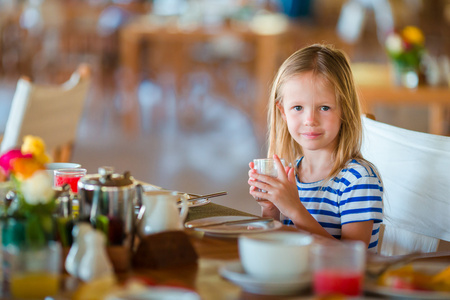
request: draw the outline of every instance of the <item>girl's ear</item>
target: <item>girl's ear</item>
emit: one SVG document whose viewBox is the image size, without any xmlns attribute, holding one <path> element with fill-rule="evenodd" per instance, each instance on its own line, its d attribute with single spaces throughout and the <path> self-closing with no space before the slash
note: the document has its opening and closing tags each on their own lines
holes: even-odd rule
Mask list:
<svg viewBox="0 0 450 300">
<path fill-rule="evenodd" d="M 283 119 L 286 121 L 286 117 L 283 105 L 281 104 L 279 103 L 281 102 L 277 102 L 276 105 L 281 114 Z"/>
</svg>

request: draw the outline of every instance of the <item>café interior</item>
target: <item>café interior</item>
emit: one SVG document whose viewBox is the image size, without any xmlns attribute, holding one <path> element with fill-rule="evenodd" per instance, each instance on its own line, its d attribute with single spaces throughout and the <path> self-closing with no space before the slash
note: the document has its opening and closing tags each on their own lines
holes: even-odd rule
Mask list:
<svg viewBox="0 0 450 300">
<path fill-rule="evenodd" d="M 69 155 L 64 161 L 78 163 L 90 174 L 97 173 L 99 167 L 110 166 L 119 174 L 129 171 L 135 179 L 166 189 L 202 195 L 226 190 L 227 195 L 211 199 L 213 203 L 230 207 L 249 214 L 260 215 L 260 207 L 249 193 L 248 179 L 249 161 L 267 156 L 266 134 L 267 128 L 266 109 L 271 83 L 279 66 L 294 51 L 315 43 L 330 44 L 346 52 L 350 60 L 363 112 L 375 116 L 377 121 L 409 130 L 450 137 L 450 0 L 389 0 L 383 1 L 353 0 L 103 0 L 0 0 L 0 133 L 4 132 L 19 79 L 25 76 L 38 85 L 63 85 L 81 64 L 89 66 L 90 84 L 86 94 Z M 420 66 L 409 73 L 397 69 L 386 42 L 390 35 L 408 26 L 415 26 L 424 36 Z M 57 112 L 63 119 L 71 110 L 61 110 Z"/>
<path fill-rule="evenodd" d="M 313 43 L 331 44 L 347 53 L 352 63 L 356 82 L 360 85 L 365 112 L 376 116 L 377 120 L 408 129 L 445 135 L 450 135 L 450 116 L 448 108 L 449 66 L 450 41 L 448 35 L 450 23 L 450 4 L 446 0 L 426 1 L 387 1 L 389 10 L 382 11 L 368 5 L 355 10 L 343 9 L 348 1 L 306 0 L 294 5 L 294 1 L 263 0 L 179 1 L 105 0 L 47 0 L 23 1 L 1 0 L 0 5 L 0 132 L 4 131 L 19 76 L 27 76 L 38 84 L 60 84 L 66 81 L 79 64 L 88 63 L 92 71 L 92 83 L 85 101 L 70 160 L 80 164 L 93 174 L 102 166 L 112 166 L 119 172 L 129 171 L 136 178 L 165 188 L 202 194 L 223 190 L 228 191 L 228 196 L 216 199 L 217 203 L 231 203 L 242 210 L 258 214 L 259 208 L 248 195 L 247 178 L 248 164 L 254 157 L 264 157 L 266 153 L 266 101 L 271 81 L 280 63 L 297 49 Z M 396 89 L 390 60 L 383 40 L 390 30 L 402 28 L 412 24 L 423 31 L 427 56 L 418 88 Z"/>
</svg>

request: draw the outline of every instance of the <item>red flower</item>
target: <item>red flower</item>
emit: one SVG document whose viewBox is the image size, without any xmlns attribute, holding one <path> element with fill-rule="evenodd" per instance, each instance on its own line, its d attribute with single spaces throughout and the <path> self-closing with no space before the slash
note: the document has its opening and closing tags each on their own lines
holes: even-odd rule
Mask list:
<svg viewBox="0 0 450 300">
<path fill-rule="evenodd" d="M 21 150 L 19 149 L 14 149 L 7 152 L 0 156 L 0 167 L 4 170 L 6 175 L 10 174 L 9 173 L 13 168 L 12 161 L 17 158 L 31 158 L 33 154 L 22 154 Z"/>
</svg>

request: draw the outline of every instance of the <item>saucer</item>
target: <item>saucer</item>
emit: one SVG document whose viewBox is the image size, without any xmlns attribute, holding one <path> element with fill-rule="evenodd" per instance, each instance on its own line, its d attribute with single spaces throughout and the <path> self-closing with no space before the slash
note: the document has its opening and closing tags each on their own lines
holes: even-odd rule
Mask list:
<svg viewBox="0 0 450 300">
<path fill-rule="evenodd" d="M 290 278 L 281 280 L 263 279 L 252 277 L 244 271 L 240 261 L 236 261 L 227 264 L 220 268 L 220 272 L 221 276 L 239 286 L 247 292 L 266 295 L 294 295 L 310 287 L 311 283 L 311 277 L 308 273 L 300 278 Z"/>
</svg>

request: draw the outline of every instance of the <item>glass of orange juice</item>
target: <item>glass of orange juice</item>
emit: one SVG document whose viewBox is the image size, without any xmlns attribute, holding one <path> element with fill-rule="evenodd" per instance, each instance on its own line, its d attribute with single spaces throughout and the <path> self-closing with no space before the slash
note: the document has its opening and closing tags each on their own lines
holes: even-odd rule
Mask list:
<svg viewBox="0 0 450 300">
<path fill-rule="evenodd" d="M 9 279 L 9 289 L 12 296 L 19 299 L 43 299 L 49 296 L 54 296 L 58 294 L 59 290 L 59 283 L 61 271 L 61 247 L 59 243 L 53 242 L 49 242 L 47 246 L 36 249 L 21 249 L 12 254 L 11 261 Z"/>
</svg>

